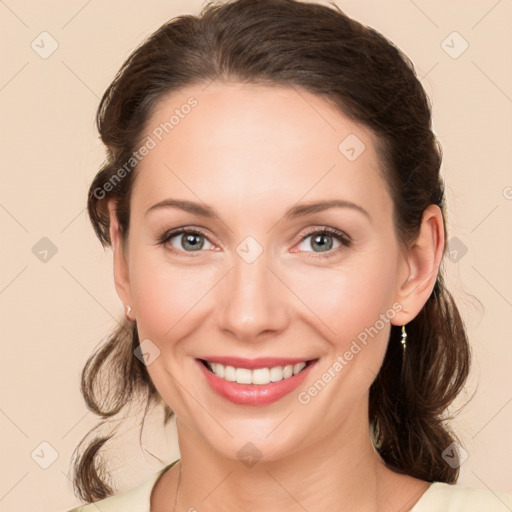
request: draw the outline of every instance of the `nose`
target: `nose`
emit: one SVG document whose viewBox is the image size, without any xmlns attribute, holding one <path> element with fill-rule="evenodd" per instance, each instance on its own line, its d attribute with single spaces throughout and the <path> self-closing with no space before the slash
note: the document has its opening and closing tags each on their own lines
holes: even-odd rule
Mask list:
<svg viewBox="0 0 512 512">
<path fill-rule="evenodd" d="M 218 286 L 217 305 L 217 322 L 220 329 L 240 341 L 252 343 L 268 339 L 268 337 L 276 336 L 287 327 L 290 317 L 290 293 L 286 286 L 269 266 L 265 252 L 250 264 L 241 257 L 235 255 L 233 268 Z"/>
</svg>

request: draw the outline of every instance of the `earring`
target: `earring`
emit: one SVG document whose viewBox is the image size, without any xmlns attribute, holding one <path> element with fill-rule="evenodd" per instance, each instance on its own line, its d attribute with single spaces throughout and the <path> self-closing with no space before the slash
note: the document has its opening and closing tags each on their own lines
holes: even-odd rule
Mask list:
<svg viewBox="0 0 512 512">
<path fill-rule="evenodd" d="M 407 334 L 405 329 L 405 325 L 402 326 L 401 342 L 403 350 L 404 353 L 406 349 L 406 344 Z"/>
<path fill-rule="evenodd" d="M 125 305 L 125 309 L 126 311 L 125 315 L 128 320 L 132 320 L 129 318 L 129 314 L 131 311 L 131 307 L 129 305 Z"/>
</svg>

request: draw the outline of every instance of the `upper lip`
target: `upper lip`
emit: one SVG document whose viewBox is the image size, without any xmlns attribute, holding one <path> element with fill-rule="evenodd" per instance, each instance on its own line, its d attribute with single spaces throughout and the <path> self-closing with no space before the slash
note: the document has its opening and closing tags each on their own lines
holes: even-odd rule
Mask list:
<svg viewBox="0 0 512 512">
<path fill-rule="evenodd" d="M 298 363 L 311 361 L 311 359 L 298 357 L 290 358 L 267 357 L 250 359 L 230 356 L 207 356 L 199 358 L 205 361 L 222 364 L 226 366 L 232 366 L 236 368 L 258 369 L 259 368 L 270 368 L 278 366 L 282 366 L 293 365 Z"/>
</svg>

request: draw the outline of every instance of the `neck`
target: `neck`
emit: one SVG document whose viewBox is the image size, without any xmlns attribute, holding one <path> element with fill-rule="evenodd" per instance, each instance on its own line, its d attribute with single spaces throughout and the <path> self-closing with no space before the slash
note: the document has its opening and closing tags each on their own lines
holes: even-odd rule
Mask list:
<svg viewBox="0 0 512 512">
<path fill-rule="evenodd" d="M 240 461 L 222 457 L 205 443 L 203 439 L 178 421 L 178 433 L 181 457 L 180 480 L 176 512 L 199 510 L 202 512 L 252 510 L 257 502 L 258 510 L 286 512 L 303 509 L 309 512 L 318 512 L 327 510 L 369 512 L 406 511 L 416 502 L 429 485 L 425 482 L 392 472 L 383 462 L 372 445 L 368 429 L 361 429 L 361 418 L 357 418 L 358 429 L 352 427 L 350 422 L 340 426 L 336 433 L 296 451 L 285 458 L 267 461 L 262 459 L 253 465 L 245 465 Z"/>
</svg>

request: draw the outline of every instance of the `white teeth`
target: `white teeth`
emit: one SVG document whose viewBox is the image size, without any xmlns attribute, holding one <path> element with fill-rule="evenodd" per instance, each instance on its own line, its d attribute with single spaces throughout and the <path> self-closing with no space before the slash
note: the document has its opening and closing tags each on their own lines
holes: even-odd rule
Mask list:
<svg viewBox="0 0 512 512">
<path fill-rule="evenodd" d="M 224 378 L 225 372 L 225 368 L 223 365 L 216 363 L 211 363 L 214 373 L 220 377 Z"/>
<path fill-rule="evenodd" d="M 269 368 L 261 368 L 259 369 L 253 369 L 251 373 L 252 373 L 251 378 L 252 376 L 251 382 L 254 384 L 262 385 L 267 384 L 270 382 L 270 372 Z"/>
<path fill-rule="evenodd" d="M 274 367 L 270 369 L 270 377 L 269 377 L 271 382 L 275 382 L 279 381 L 283 379 L 283 371 L 282 367 L 277 366 L 279 367 Z"/>
<path fill-rule="evenodd" d="M 236 368 L 232 366 L 226 366 L 219 363 L 206 362 L 208 366 L 215 375 L 228 381 L 235 382 L 242 384 L 248 384 L 265 385 L 273 382 L 277 382 L 291 377 L 301 372 L 306 366 L 306 362 L 301 362 L 294 365 L 278 366 L 270 368 L 260 368 L 251 370 L 244 368 Z"/>
<path fill-rule="evenodd" d="M 237 368 L 236 371 L 236 382 L 240 384 L 251 384 L 252 382 L 252 374 L 251 370 L 243 368 Z"/>
<path fill-rule="evenodd" d="M 304 369 L 306 365 L 305 361 L 300 363 L 298 363 L 293 366 L 293 373 L 294 375 L 298 373 Z"/>
<path fill-rule="evenodd" d="M 236 381 L 236 377 L 235 368 L 231 366 L 225 366 L 224 369 L 224 374 L 223 378 L 226 380 L 231 381 Z M 224 366 L 218 363 L 217 363 L 218 366 Z M 215 374 L 215 370 L 212 369 L 214 372 Z"/>
</svg>

